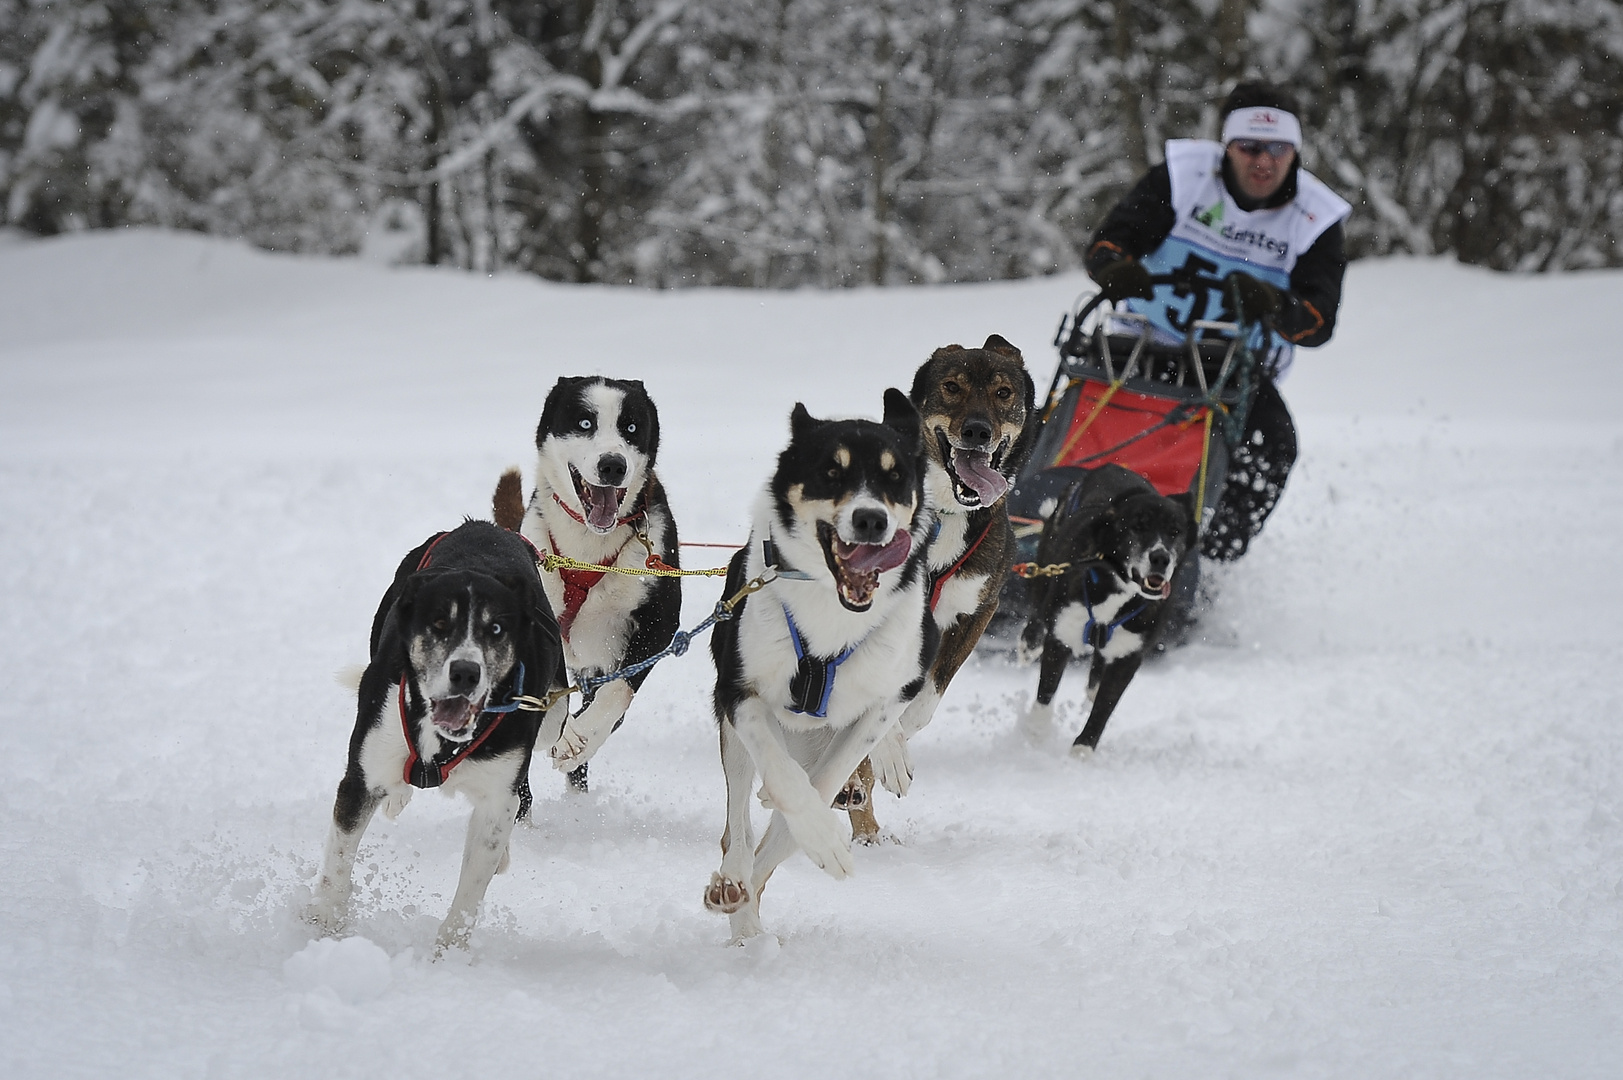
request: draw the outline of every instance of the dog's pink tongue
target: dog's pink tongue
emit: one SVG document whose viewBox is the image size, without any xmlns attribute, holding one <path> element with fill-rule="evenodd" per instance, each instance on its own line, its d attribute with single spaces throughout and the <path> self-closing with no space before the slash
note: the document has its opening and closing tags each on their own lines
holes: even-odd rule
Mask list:
<svg viewBox="0 0 1623 1080">
<path fill-rule="evenodd" d="M 618 505 L 625 489 L 602 486 L 583 483 L 585 517 L 588 524 L 595 529 L 605 532 L 616 524 Z"/>
<path fill-rule="evenodd" d="M 873 544 L 846 545 L 843 541 L 839 541 L 839 554 L 846 567 L 857 572 L 880 572 L 894 568 L 905 562 L 911 548 L 911 537 L 906 531 L 898 530 L 892 541 L 885 545 Z"/>
<path fill-rule="evenodd" d="M 450 732 L 457 732 L 467 725 L 472 718 L 474 704 L 464 697 L 457 696 L 443 699 L 433 704 L 432 722 L 441 729 Z"/>
<path fill-rule="evenodd" d="M 983 503 L 990 504 L 1002 497 L 1009 485 L 1005 477 L 990 467 L 990 455 L 985 452 L 954 449 L 953 456 L 954 470 L 963 482 L 977 493 Z"/>
</svg>

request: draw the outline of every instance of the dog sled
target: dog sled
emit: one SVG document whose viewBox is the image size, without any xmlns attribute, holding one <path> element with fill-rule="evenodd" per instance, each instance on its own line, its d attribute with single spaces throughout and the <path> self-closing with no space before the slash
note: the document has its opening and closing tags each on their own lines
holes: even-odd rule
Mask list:
<svg viewBox="0 0 1623 1080">
<path fill-rule="evenodd" d="M 1264 328 L 1256 323 L 1191 319 L 1183 341 L 1173 345 L 1156 333 L 1149 317 L 1110 305 L 1102 293 L 1082 296 L 1077 307 L 1063 316 L 1054 340 L 1060 358 L 1046 396 L 1040 400 L 1039 429 L 1031 456 L 1007 495 L 1017 542 L 1014 572 L 1003 590 L 998 616 L 988 633 L 1010 644 L 1029 615 L 1028 580 L 1050 571 L 1034 562 L 1044 517 L 1066 488 L 1087 472 L 1112 463 L 1142 475 L 1160 493 L 1186 502 L 1203 538 L 1226 483 L 1231 450 L 1239 441 L 1258 386 L 1259 343 L 1268 340 Z M 1199 579 L 1199 544 L 1182 559 L 1174 582 L 1169 627 L 1186 623 Z M 1152 277 L 1152 285 L 1181 297 L 1192 289 L 1225 288 L 1219 280 L 1179 273 Z"/>
</svg>

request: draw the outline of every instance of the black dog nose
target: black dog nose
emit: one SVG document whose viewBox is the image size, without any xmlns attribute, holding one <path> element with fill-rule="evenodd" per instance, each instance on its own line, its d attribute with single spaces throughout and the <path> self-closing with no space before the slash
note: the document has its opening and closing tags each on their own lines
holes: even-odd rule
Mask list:
<svg viewBox="0 0 1623 1080">
<path fill-rule="evenodd" d="M 477 663 L 461 660 L 453 660 L 449 667 L 449 678 L 453 695 L 470 696 L 479 684 L 481 676 L 481 668 Z"/>
<path fill-rule="evenodd" d="M 605 486 L 618 487 L 623 485 L 627 470 L 627 465 L 623 456 L 611 453 L 602 455 L 599 460 L 597 467 L 600 483 Z"/>
<path fill-rule="evenodd" d="M 858 543 L 879 543 L 883 538 L 888 525 L 888 515 L 881 510 L 865 508 L 853 511 L 852 520 L 852 530 Z"/>
<path fill-rule="evenodd" d="M 1163 551 L 1154 551 L 1149 556 L 1149 564 L 1153 572 L 1159 574 L 1164 574 L 1170 562 L 1170 558 L 1169 554 Z"/>
<path fill-rule="evenodd" d="M 962 442 L 969 448 L 980 448 L 988 446 L 992 442 L 993 430 L 991 423 L 987 419 L 977 417 L 966 420 L 962 425 L 960 437 Z"/>
</svg>

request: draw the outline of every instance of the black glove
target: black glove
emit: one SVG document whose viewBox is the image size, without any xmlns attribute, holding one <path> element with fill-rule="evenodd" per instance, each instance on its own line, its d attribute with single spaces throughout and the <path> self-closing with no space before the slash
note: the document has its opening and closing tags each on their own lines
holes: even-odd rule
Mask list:
<svg viewBox="0 0 1623 1080">
<path fill-rule="evenodd" d="M 1092 274 L 1106 299 L 1118 301 L 1131 297 L 1153 298 L 1153 286 L 1150 273 L 1142 264 L 1132 258 L 1124 258 L 1108 264 Z"/>
<path fill-rule="evenodd" d="M 1257 322 L 1280 313 L 1285 305 L 1286 297 L 1282 291 L 1270 284 L 1241 271 L 1232 271 L 1223 279 L 1227 291 L 1238 293 L 1241 320 L 1247 322 Z"/>
</svg>

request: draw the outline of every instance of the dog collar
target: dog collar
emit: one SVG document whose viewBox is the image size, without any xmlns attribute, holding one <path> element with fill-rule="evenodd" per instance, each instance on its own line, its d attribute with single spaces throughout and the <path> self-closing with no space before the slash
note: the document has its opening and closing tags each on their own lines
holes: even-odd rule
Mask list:
<svg viewBox="0 0 1623 1080">
<path fill-rule="evenodd" d="M 478 748 L 497 728 L 506 715 L 521 707 L 518 700 L 523 695 L 524 677 L 524 663 L 518 662 L 513 690 L 506 705 L 484 708 L 475 724 L 483 723 L 486 716 L 494 717 L 474 738 L 453 753 L 444 748 L 432 759 L 422 759 L 412 731 L 407 706 L 407 680 L 403 673 L 399 683 L 398 701 L 403 733 L 408 747 L 408 756 L 403 771 L 403 779 L 414 787 L 425 789 L 439 787 L 445 783 L 453 769 Z"/>
<path fill-rule="evenodd" d="M 788 564 L 779 551 L 776 544 L 769 537 L 762 540 L 763 559 L 766 567 L 774 572 L 778 578 L 797 580 L 812 580 L 812 575 L 803 571 L 797 570 Z"/>
</svg>

